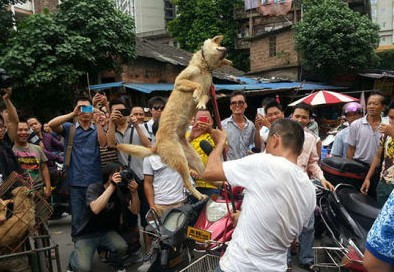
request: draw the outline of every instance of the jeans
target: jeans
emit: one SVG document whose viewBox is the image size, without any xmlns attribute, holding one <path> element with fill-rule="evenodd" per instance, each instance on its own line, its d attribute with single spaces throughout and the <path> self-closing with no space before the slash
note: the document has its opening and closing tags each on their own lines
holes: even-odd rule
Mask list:
<svg viewBox="0 0 394 272">
<path fill-rule="evenodd" d="M 72 227 L 71 232 L 71 236 L 74 237 L 77 231 L 85 210 L 86 208 L 86 193 L 87 187 L 82 187 L 70 186 L 70 210 L 72 217 L 72 221 L 71 223 Z"/>
<path fill-rule="evenodd" d="M 119 270 L 124 268 L 123 263 L 128 257 L 128 247 L 125 241 L 117 232 L 113 231 L 109 231 L 107 232 L 98 234 L 90 237 L 84 238 L 76 238 L 74 244 L 74 251 L 71 253 L 69 261 L 73 272 L 88 272 L 91 270 L 93 257 L 96 250 L 99 246 L 107 249 L 114 254 L 114 258 L 110 257 L 111 264 L 115 270 Z"/>
<path fill-rule="evenodd" d="M 299 240 L 299 254 L 298 252 L 299 262 L 302 264 L 306 264 L 313 263 L 314 261 L 314 251 L 313 253 L 314 235 L 315 231 L 314 228 L 315 216 L 316 215 L 312 214 L 311 218 L 303 228 L 301 233 L 298 238 Z M 291 261 L 291 257 L 290 248 L 288 251 L 288 262 L 290 262 Z"/>
</svg>

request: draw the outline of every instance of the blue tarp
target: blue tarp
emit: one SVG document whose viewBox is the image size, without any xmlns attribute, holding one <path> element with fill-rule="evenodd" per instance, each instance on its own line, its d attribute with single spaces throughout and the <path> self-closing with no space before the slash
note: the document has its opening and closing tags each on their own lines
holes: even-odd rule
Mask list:
<svg viewBox="0 0 394 272">
<path fill-rule="evenodd" d="M 215 84 L 215 89 L 222 92 L 229 91 L 229 92 L 237 90 L 253 91 L 274 90 L 279 90 L 296 89 L 308 91 L 317 90 L 338 90 L 347 89 L 346 87 L 342 87 L 326 85 L 322 84 L 311 83 L 295 82 L 259 82 L 253 79 L 248 79 L 249 83 L 245 84 Z M 144 93 L 148 94 L 155 91 L 172 91 L 174 85 L 172 84 L 158 83 L 154 84 L 146 83 L 131 83 L 116 82 L 112 83 L 108 83 L 95 85 L 91 85 L 89 89 L 94 90 L 105 89 L 115 87 L 123 87 L 134 90 Z M 240 81 L 246 82 L 245 78 L 240 78 Z"/>
</svg>

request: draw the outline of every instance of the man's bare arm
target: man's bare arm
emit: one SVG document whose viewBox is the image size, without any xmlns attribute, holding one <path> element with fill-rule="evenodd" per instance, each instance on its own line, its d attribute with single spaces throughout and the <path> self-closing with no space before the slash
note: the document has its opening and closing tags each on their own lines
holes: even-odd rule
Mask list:
<svg viewBox="0 0 394 272">
<path fill-rule="evenodd" d="M 346 155 L 347 159 L 352 160 L 353 160 L 354 155 L 355 151 L 355 146 L 349 145 L 348 146 Z"/>
<path fill-rule="evenodd" d="M 209 156 L 208 160 L 203 177 L 206 181 L 210 182 L 211 181 L 219 181 L 217 180 L 225 181 L 226 179 L 223 168 L 222 155 L 224 149 L 226 144 L 226 133 L 223 131 L 216 130 L 218 131 L 216 131 L 212 133 L 217 133 L 216 137 L 218 140 L 215 147 Z"/>
<path fill-rule="evenodd" d="M 8 112 L 8 123 L 4 125 L 7 125 L 7 133 L 11 141 L 14 142 L 17 132 L 18 125 L 19 121 L 16 108 L 15 107 L 12 103 L 10 99 L 11 94 L 12 92 L 12 88 L 3 89 L 5 90 L 5 95 L 3 95 L 3 100 L 6 106 L 6 108 Z"/>
<path fill-rule="evenodd" d="M 48 124 L 52 129 L 53 130 L 58 133 L 62 132 L 63 128 L 62 124 L 68 121 L 73 119 L 74 117 L 74 112 L 72 112 L 70 113 L 56 117 L 50 121 L 49 122 Z"/>
</svg>

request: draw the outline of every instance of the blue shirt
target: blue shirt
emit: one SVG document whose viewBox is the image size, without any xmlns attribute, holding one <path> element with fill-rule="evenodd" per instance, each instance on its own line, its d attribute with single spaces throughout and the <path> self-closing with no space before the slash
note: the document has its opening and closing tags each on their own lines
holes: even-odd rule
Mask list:
<svg viewBox="0 0 394 272">
<path fill-rule="evenodd" d="M 341 157 L 346 158 L 346 156 L 348 145 L 346 142 L 349 132 L 349 127 L 347 127 L 337 133 L 331 150 L 331 155 Z"/>
<path fill-rule="evenodd" d="M 70 162 L 70 166 L 68 172 L 68 181 L 71 186 L 82 187 L 87 187 L 91 184 L 97 182 L 101 182 L 102 178 L 101 162 L 99 149 L 98 136 L 96 127 L 92 125 L 85 131 L 77 122 L 76 126 Z M 63 124 L 63 135 L 65 139 L 65 154 L 67 149 L 69 132 L 72 124 L 68 122 Z"/>
</svg>

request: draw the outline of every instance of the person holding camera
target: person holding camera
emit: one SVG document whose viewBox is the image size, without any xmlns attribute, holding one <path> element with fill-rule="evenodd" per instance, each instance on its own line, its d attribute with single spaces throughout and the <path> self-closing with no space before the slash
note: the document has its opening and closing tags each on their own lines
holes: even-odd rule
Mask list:
<svg viewBox="0 0 394 272">
<path fill-rule="evenodd" d="M 83 214 L 82 213 L 85 207 L 85 198 L 87 187 L 91 184 L 101 180 L 101 161 L 100 157 L 99 146 L 103 147 L 106 146 L 106 140 L 105 133 L 99 122 L 92 124 L 93 114 L 93 110 L 89 98 L 80 96 L 77 100 L 76 105 L 73 111 L 67 114 L 56 117 L 49 122 L 49 126 L 57 133 L 61 133 L 65 140 L 65 147 L 71 147 L 71 151 L 69 165 L 67 171 L 67 177 L 66 182 L 69 186 L 70 200 L 70 207 L 72 218 L 72 229 L 71 236 L 74 237 L 80 223 Z M 65 158 L 67 158 L 67 150 L 65 150 Z M 74 125 L 74 118 L 77 120 Z"/>
<path fill-rule="evenodd" d="M 20 170 L 18 162 L 11 148 L 11 144 L 15 140 L 17 133 L 18 125 L 19 121 L 16 109 L 12 103 L 10 99 L 12 92 L 12 88 L 7 86 L 4 81 L 0 70 L 0 92 L 6 108 L 8 115 L 8 122 L 1 113 L 0 116 L 0 173 L 1 177 L 0 179 L 0 183 L 6 179 L 13 171 L 18 171 Z"/>
<path fill-rule="evenodd" d="M 128 144 L 141 145 L 146 147 L 150 147 L 150 143 L 147 132 L 143 124 L 140 124 L 135 116 L 130 115 L 131 111 L 121 100 L 113 100 L 110 104 L 111 115 L 107 133 L 108 147 L 115 147 L 116 144 Z M 143 176 L 143 160 L 140 158 L 134 157 L 125 153 L 117 152 L 119 162 L 127 168 L 134 172 L 135 178 L 139 184 L 142 184 Z M 139 239 L 138 216 L 128 213 L 126 222 L 129 227 L 129 233 L 134 233 L 128 243 L 137 250 L 140 246 Z M 145 215 L 149 208 L 146 201 L 143 185 L 139 187 L 139 195 L 141 206 L 140 214 L 142 227 L 146 227 Z"/>
<path fill-rule="evenodd" d="M 122 210 L 125 206 L 121 199 L 128 199 L 126 206 L 132 213 L 138 213 L 139 209 L 139 202 L 137 190 L 138 184 L 128 175 L 123 172 L 121 164 L 114 162 L 109 162 L 105 167 L 102 173 L 102 178 L 103 182 L 97 182 L 89 185 L 86 191 L 86 198 L 85 207 L 81 223 L 74 236 L 74 251 L 70 254 L 69 265 L 67 271 L 87 272 L 91 270 L 92 266 L 93 255 L 98 247 L 105 248 L 111 252 L 111 256 L 109 259 L 111 266 L 117 271 L 126 271 L 124 267 L 128 257 L 128 246 L 126 242 L 118 232 L 120 225 L 120 221 Z M 130 196 L 125 198 L 126 194 Z"/>
</svg>

